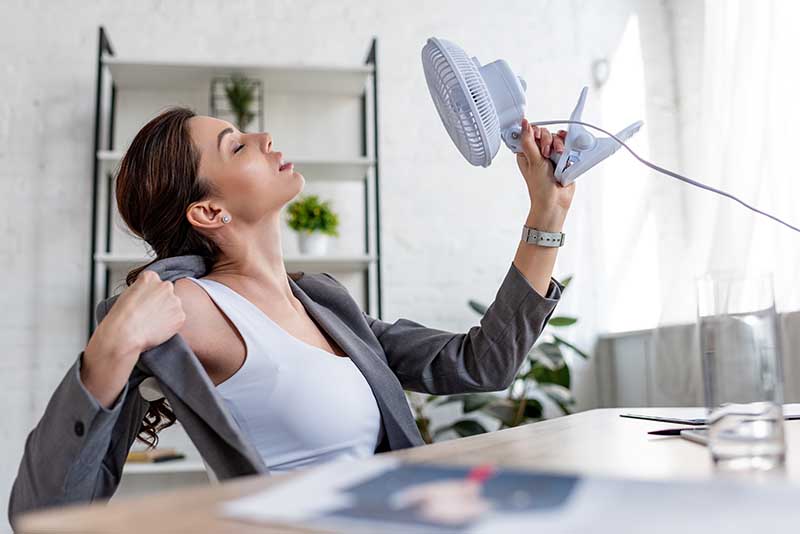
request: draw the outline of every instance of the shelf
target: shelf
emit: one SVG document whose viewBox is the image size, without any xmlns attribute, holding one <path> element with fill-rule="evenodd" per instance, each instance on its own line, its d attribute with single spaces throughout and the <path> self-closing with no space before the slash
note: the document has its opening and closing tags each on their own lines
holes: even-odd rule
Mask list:
<svg viewBox="0 0 800 534">
<path fill-rule="evenodd" d="M 288 159 L 295 164 L 296 170 L 302 174 L 308 181 L 363 181 L 369 169 L 374 165 L 374 161 L 369 158 L 331 159 L 299 158 L 297 159 Z M 105 165 L 116 165 L 123 156 L 123 152 L 117 151 L 99 151 L 96 157 Z"/>
<path fill-rule="evenodd" d="M 143 254 L 125 254 L 103 253 L 96 253 L 94 257 L 96 263 L 105 265 L 111 267 L 124 267 L 128 268 L 146 264 L 153 260 L 153 258 Z"/>
<path fill-rule="evenodd" d="M 368 255 L 353 255 L 351 256 L 288 256 L 283 259 L 288 270 L 301 270 L 305 269 L 318 271 L 333 270 L 345 270 L 352 271 L 366 269 L 371 263 L 375 262 L 375 257 Z M 129 268 L 149 263 L 153 258 L 145 255 L 127 254 L 117 254 L 99 253 L 94 256 L 96 263 L 110 267 Z"/>
<path fill-rule="evenodd" d="M 285 65 L 268 65 L 225 63 L 155 61 L 104 56 L 102 61 L 109 69 L 118 89 L 142 89 L 146 90 L 207 88 L 214 77 L 236 74 L 264 80 L 266 93 L 307 93 L 337 95 L 361 96 L 365 90 L 368 79 L 374 70 L 372 65 L 341 66 Z"/>
<path fill-rule="evenodd" d="M 355 158 L 344 160 L 314 160 L 308 159 L 290 160 L 295 163 L 296 169 L 299 172 L 309 181 L 364 181 L 369 168 L 374 165 L 374 161 L 368 158 Z"/>
<path fill-rule="evenodd" d="M 170 461 L 151 463 L 125 463 L 123 469 L 123 474 L 162 474 L 177 473 L 200 472 L 206 472 L 206 468 L 202 461 L 190 459 L 182 459 Z"/>
<path fill-rule="evenodd" d="M 301 270 L 305 269 L 317 271 L 338 270 L 342 270 L 353 271 L 366 269 L 370 264 L 375 262 L 375 257 L 366 255 L 359 255 L 357 256 L 322 256 L 318 257 L 308 256 L 297 256 L 285 257 L 285 263 L 288 270 Z"/>
</svg>

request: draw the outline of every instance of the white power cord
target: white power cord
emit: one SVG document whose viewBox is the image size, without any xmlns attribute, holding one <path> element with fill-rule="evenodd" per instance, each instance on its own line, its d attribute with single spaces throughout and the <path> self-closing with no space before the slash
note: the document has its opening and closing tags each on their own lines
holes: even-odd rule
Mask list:
<svg viewBox="0 0 800 534">
<path fill-rule="evenodd" d="M 613 134 L 601 128 L 589 123 L 575 120 L 552 120 L 548 121 L 539 121 L 530 123 L 537 126 L 543 126 L 565 124 L 576 124 L 591 128 L 603 133 L 613 139 L 623 147 L 640 162 L 651 169 L 678 180 L 694 186 L 717 194 L 735 201 L 741 205 L 759 214 L 767 217 L 795 231 L 800 233 L 800 228 L 794 226 L 770 214 L 760 210 L 750 205 L 731 194 L 686 177 L 652 163 L 639 156 L 623 141 Z"/>
</svg>

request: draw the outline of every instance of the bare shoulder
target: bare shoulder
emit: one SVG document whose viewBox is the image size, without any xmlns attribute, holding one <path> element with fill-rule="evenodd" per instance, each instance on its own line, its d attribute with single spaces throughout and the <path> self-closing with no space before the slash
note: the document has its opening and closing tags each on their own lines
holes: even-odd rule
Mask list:
<svg viewBox="0 0 800 534">
<path fill-rule="evenodd" d="M 179 279 L 174 284 L 174 292 L 181 301 L 186 318 L 184 325 L 178 333 L 187 341 L 194 352 L 199 354 L 196 348 L 206 346 L 208 335 L 212 328 L 208 328 L 220 322 L 225 323 L 208 294 L 197 284 L 187 279 Z"/>
<path fill-rule="evenodd" d="M 214 305 L 211 299 L 205 291 L 195 283 L 187 279 L 179 279 L 174 284 L 174 294 L 179 297 L 184 308 L 187 318 L 186 324 L 193 318 L 200 318 L 214 311 Z"/>
<path fill-rule="evenodd" d="M 239 368 L 245 357 L 246 349 L 243 340 L 233 325 L 202 287 L 189 279 L 179 279 L 174 284 L 174 292 L 180 298 L 186 317 L 184 324 L 179 333 L 187 342 L 204 367 L 215 384 L 224 380 Z"/>
</svg>

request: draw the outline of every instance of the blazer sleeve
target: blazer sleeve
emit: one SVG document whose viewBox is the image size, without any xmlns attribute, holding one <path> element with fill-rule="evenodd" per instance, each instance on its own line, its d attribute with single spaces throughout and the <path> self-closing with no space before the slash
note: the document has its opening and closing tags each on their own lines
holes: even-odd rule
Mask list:
<svg viewBox="0 0 800 534">
<path fill-rule="evenodd" d="M 118 486 L 127 453 L 139 430 L 146 403 L 137 393 L 129 398 L 129 387 L 127 383 L 110 408 L 103 407 L 81 382 L 80 373 L 83 357 L 83 352 L 69 369 L 52 395 L 41 418 L 26 439 L 23 456 L 11 491 L 8 509 L 8 518 L 13 528 L 15 519 L 22 513 L 52 506 L 91 501 L 112 496 Z"/>
<path fill-rule="evenodd" d="M 389 365 L 405 389 L 438 395 L 482 391 L 503 390 L 511 384 L 526 356 L 546 325 L 560 298 L 563 287 L 553 278 L 546 296 L 542 297 L 512 263 L 497 293 L 494 301 L 480 321 L 480 326 L 473 327 L 466 333 L 454 333 L 428 328 L 403 318 L 391 324 L 364 315 L 384 350 Z"/>
</svg>

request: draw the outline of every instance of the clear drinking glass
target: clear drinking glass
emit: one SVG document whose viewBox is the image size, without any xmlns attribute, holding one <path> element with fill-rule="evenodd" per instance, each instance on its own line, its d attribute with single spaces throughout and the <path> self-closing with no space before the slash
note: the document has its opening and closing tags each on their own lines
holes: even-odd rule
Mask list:
<svg viewBox="0 0 800 534">
<path fill-rule="evenodd" d="M 734 470 L 770 470 L 784 466 L 786 452 L 783 422 L 783 375 L 772 279 L 770 274 L 746 275 L 739 273 L 713 273 L 698 279 L 698 316 L 706 408 L 709 422 L 709 447 L 712 458 L 718 468 Z"/>
</svg>

